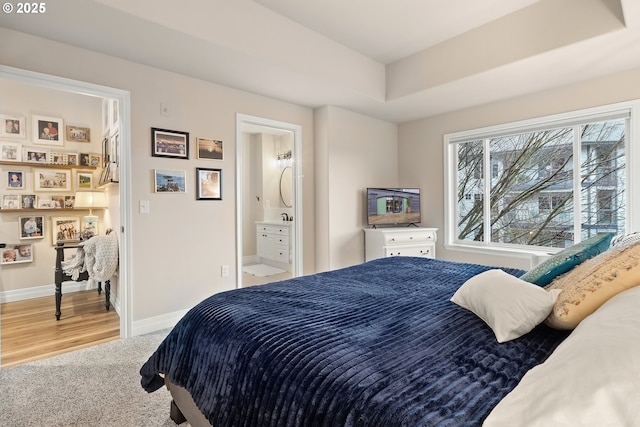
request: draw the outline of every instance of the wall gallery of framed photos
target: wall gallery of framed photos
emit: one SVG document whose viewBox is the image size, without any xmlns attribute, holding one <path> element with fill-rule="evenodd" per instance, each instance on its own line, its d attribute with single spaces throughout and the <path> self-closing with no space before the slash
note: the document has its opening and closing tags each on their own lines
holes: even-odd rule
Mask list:
<svg viewBox="0 0 640 427">
<path fill-rule="evenodd" d="M 102 116 L 109 113 L 109 100 L 0 79 L 0 91 L 4 94 L 0 112 L 0 243 L 5 243 L 0 261 L 3 283 L 16 283 L 7 276 L 19 271 L 21 282 L 16 288 L 50 284 L 53 280 L 52 267 L 56 261 L 53 246 L 63 232 L 63 242 L 79 242 L 82 235 L 82 217 L 89 214 L 89 209 L 76 207 L 76 193 L 86 191 L 98 191 L 105 166 L 104 150 L 111 133 L 112 118 Z M 102 220 L 102 209 L 92 212 Z"/>
</svg>

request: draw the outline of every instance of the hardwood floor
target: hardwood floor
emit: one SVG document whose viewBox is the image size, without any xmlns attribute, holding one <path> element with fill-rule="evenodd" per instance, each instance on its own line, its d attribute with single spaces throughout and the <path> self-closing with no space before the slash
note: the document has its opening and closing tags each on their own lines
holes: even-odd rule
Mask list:
<svg viewBox="0 0 640 427">
<path fill-rule="evenodd" d="M 113 307 L 107 312 L 104 306 L 104 292 L 99 296 L 96 289 L 64 294 L 62 300 L 60 322 L 55 319 L 55 300 L 54 296 L 0 304 L 1 342 L 0 366 L 7 367 L 76 350 L 116 339 L 120 337 L 120 320 Z"/>
</svg>

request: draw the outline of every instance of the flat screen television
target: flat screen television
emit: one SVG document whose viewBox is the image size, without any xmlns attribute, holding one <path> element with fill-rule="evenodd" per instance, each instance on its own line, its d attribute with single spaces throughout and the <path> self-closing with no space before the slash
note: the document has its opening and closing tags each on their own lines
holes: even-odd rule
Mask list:
<svg viewBox="0 0 640 427">
<path fill-rule="evenodd" d="M 367 188 L 367 222 L 369 226 L 404 225 L 417 224 L 421 222 L 421 213 L 420 192 L 420 188 Z"/>
</svg>

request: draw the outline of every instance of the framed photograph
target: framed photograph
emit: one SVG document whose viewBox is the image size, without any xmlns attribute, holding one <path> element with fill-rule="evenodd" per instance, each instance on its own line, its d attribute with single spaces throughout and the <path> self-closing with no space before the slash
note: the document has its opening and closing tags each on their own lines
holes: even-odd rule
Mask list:
<svg viewBox="0 0 640 427">
<path fill-rule="evenodd" d="M 37 199 L 36 200 L 36 208 L 39 209 L 52 209 L 55 207 L 52 200 L 52 196 L 46 195 L 38 195 Z"/>
<path fill-rule="evenodd" d="M 62 118 L 34 115 L 32 116 L 33 134 L 33 139 L 36 144 L 55 146 L 64 146 L 64 136 L 63 138 L 64 127 Z"/>
<path fill-rule="evenodd" d="M 11 171 L 11 170 L 7 172 L 7 189 L 25 189 L 24 182 L 24 171 Z"/>
<path fill-rule="evenodd" d="M 66 128 L 66 141 L 75 142 L 86 142 L 86 143 L 90 142 L 90 128 L 85 127 L 73 126 L 68 125 Z"/>
<path fill-rule="evenodd" d="M 21 162 L 22 160 L 22 144 L 18 143 L 5 142 L 1 144 L 0 156 L 0 160 L 4 161 L 8 161 Z"/>
<path fill-rule="evenodd" d="M 79 242 L 81 229 L 80 226 L 80 217 L 51 217 L 52 225 L 52 242 L 54 246 L 60 243 Z"/>
<path fill-rule="evenodd" d="M 197 146 L 198 159 L 202 159 L 223 160 L 223 143 L 221 140 L 217 140 L 202 138 L 196 138 Z"/>
<path fill-rule="evenodd" d="M 21 204 L 20 197 L 19 195 L 6 195 L 6 194 L 2 196 L 2 209 L 20 209 Z"/>
<path fill-rule="evenodd" d="M 19 138 L 26 138 L 26 121 L 25 117 L 5 114 L 0 115 L 0 136 L 4 137 Z"/>
<path fill-rule="evenodd" d="M 221 189 L 221 169 L 196 168 L 197 192 L 196 200 L 222 200 Z"/>
<path fill-rule="evenodd" d="M 2 253 L 2 257 L 0 263 L 4 265 L 9 264 L 28 263 L 33 261 L 33 245 L 30 243 L 12 243 L 1 249 Z"/>
<path fill-rule="evenodd" d="M 64 198 L 64 208 L 67 209 L 73 209 L 75 205 L 75 195 L 65 195 Z"/>
<path fill-rule="evenodd" d="M 35 148 L 31 147 L 24 147 L 23 150 L 23 162 L 38 163 L 48 163 L 49 159 L 49 151 Z"/>
<path fill-rule="evenodd" d="M 63 209 L 64 207 L 65 196 L 63 195 L 52 195 L 51 198 L 51 208 L 54 209 Z"/>
<path fill-rule="evenodd" d="M 89 154 L 89 166 L 97 167 L 101 167 L 102 165 L 101 155 L 97 154 Z"/>
<path fill-rule="evenodd" d="M 96 216 L 84 216 L 82 219 L 82 224 L 81 239 L 86 240 L 90 238 L 99 234 L 99 230 L 98 217 Z"/>
<path fill-rule="evenodd" d="M 89 190 L 93 188 L 93 172 L 83 172 L 77 171 L 76 190 Z"/>
<path fill-rule="evenodd" d="M 53 169 L 34 169 L 34 191 L 46 191 L 67 192 L 72 190 L 71 174 L 71 170 Z"/>
<path fill-rule="evenodd" d="M 79 156 L 79 163 L 77 163 L 81 166 L 90 166 L 90 158 L 91 154 L 89 153 L 80 153 Z"/>
<path fill-rule="evenodd" d="M 154 169 L 154 191 L 157 193 L 186 193 L 186 172 L 178 170 L 162 170 Z"/>
<path fill-rule="evenodd" d="M 67 153 L 59 152 L 53 152 L 53 151 L 49 153 L 49 160 L 51 164 L 64 165 L 68 164 L 67 163 Z"/>
<path fill-rule="evenodd" d="M 189 157 L 189 133 L 155 128 L 151 128 L 152 134 L 152 156 L 161 157 L 166 157 L 188 159 Z"/>
<path fill-rule="evenodd" d="M 21 208 L 24 209 L 35 209 L 37 206 L 37 196 L 34 194 L 22 194 L 21 196 L 20 194 L 21 200 Z"/>
<path fill-rule="evenodd" d="M 67 165 L 78 165 L 79 159 L 79 155 L 76 153 L 67 153 Z"/>
<path fill-rule="evenodd" d="M 19 219 L 20 233 L 20 240 L 33 239 L 39 239 L 44 237 L 44 216 L 28 216 L 26 217 L 20 217 Z"/>
</svg>

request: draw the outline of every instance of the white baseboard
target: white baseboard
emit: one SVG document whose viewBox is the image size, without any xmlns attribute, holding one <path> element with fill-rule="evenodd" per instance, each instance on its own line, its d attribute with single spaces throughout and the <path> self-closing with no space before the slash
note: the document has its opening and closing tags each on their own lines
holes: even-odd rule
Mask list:
<svg viewBox="0 0 640 427">
<path fill-rule="evenodd" d="M 4 303 L 13 302 L 43 297 L 51 296 L 55 294 L 55 284 L 48 285 L 45 285 L 34 287 L 12 290 L 0 292 L 0 303 Z M 63 283 L 63 294 L 85 290 L 89 289 L 87 281 L 78 282 L 71 281 Z"/>
<path fill-rule="evenodd" d="M 132 326 L 131 335 L 134 336 L 142 335 L 164 329 L 171 328 L 176 325 L 179 320 L 189 311 L 187 310 L 183 310 L 174 312 L 137 321 L 132 322 Z"/>
<path fill-rule="evenodd" d="M 261 258 L 257 255 L 249 255 L 243 257 L 243 265 L 247 265 L 256 264 L 261 262 Z"/>
<path fill-rule="evenodd" d="M 34 287 L 5 291 L 0 292 L 0 303 L 5 303 L 14 302 L 37 298 L 52 296 L 55 294 L 55 284 L 51 284 Z M 63 282 L 63 295 L 86 290 L 97 289 L 97 286 L 90 287 L 87 280 L 78 282 L 72 281 L 67 282 Z M 110 296 L 111 305 L 118 315 L 120 315 L 120 301 L 112 292 Z"/>
</svg>

